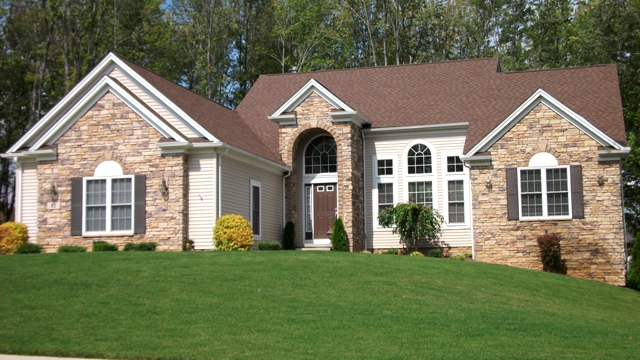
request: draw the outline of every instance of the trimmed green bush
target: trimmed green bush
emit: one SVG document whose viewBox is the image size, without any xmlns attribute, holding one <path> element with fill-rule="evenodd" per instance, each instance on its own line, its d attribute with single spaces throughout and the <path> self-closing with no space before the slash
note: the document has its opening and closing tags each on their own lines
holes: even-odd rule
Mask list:
<svg viewBox="0 0 640 360">
<path fill-rule="evenodd" d="M 25 243 L 21 243 L 16 249 L 14 253 L 15 254 L 35 254 L 40 253 L 43 251 L 43 247 L 41 245 L 37 244 Z"/>
<path fill-rule="evenodd" d="M 118 251 L 118 246 L 115 244 L 111 244 L 104 241 L 96 241 L 98 242 L 93 242 L 92 247 L 92 251 L 95 252 L 116 251 Z"/>
<path fill-rule="evenodd" d="M 182 251 L 191 251 L 195 249 L 194 246 L 194 241 L 189 239 L 185 237 L 182 242 Z"/>
<path fill-rule="evenodd" d="M 372 254 L 372 252 L 367 250 L 364 250 L 360 252 L 363 254 Z"/>
<path fill-rule="evenodd" d="M 139 243 L 128 243 L 124 246 L 123 251 L 155 251 L 156 249 L 157 243 L 153 242 L 143 242 Z"/>
<path fill-rule="evenodd" d="M 428 257 L 436 257 L 436 258 L 441 256 L 441 249 L 431 249 L 427 254 Z"/>
<path fill-rule="evenodd" d="M 422 253 L 418 251 L 413 251 L 415 252 L 412 252 L 408 255 L 411 256 L 421 256 L 421 257 L 425 255 L 423 254 Z"/>
<path fill-rule="evenodd" d="M 58 253 L 71 253 L 86 252 L 87 250 L 87 248 L 83 246 L 60 246 L 57 250 Z"/>
<path fill-rule="evenodd" d="M 629 271 L 626 282 L 626 286 L 636 290 L 640 290 L 640 233 L 638 233 L 633 244 L 631 248 L 630 254 L 632 258 L 631 261 Z"/>
<path fill-rule="evenodd" d="M 217 251 L 250 251 L 254 244 L 253 233 L 250 223 L 240 215 L 234 214 L 222 215 L 216 222 L 216 226 L 214 228 L 214 246 Z"/>
<path fill-rule="evenodd" d="M 386 250 L 382 252 L 381 253 L 381 254 L 392 255 L 397 255 L 399 254 L 399 250 L 396 248 L 391 248 Z"/>
<path fill-rule="evenodd" d="M 0 226 L 0 253 L 5 253 L 10 254 L 14 253 L 19 246 L 27 242 L 28 238 L 27 228 L 26 225 L 18 222 L 6 222 Z"/>
<path fill-rule="evenodd" d="M 292 221 L 288 221 L 285 226 L 283 232 L 282 244 L 282 248 L 285 250 L 295 250 L 295 225 Z"/>
<path fill-rule="evenodd" d="M 348 251 L 346 232 L 345 233 L 344 225 L 342 219 L 338 217 L 334 220 L 331 237 L 330 236 L 332 248 L 333 251 Z"/>
<path fill-rule="evenodd" d="M 266 241 L 262 241 L 258 243 L 258 246 L 259 250 L 282 250 L 282 245 L 278 242 L 273 241 L 273 242 Z"/>
<path fill-rule="evenodd" d="M 543 270 L 545 271 L 557 273 L 566 273 L 566 267 L 565 262 L 561 258 L 561 244 L 560 246 L 561 237 L 555 234 L 546 234 L 537 238 L 538 245 L 541 253 L 541 260 L 543 264 Z"/>
</svg>

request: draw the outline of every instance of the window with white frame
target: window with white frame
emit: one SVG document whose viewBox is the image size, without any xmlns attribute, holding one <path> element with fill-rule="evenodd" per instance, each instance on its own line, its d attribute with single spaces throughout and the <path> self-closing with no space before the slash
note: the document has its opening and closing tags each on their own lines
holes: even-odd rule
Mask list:
<svg viewBox="0 0 640 360">
<path fill-rule="evenodd" d="M 571 208 L 570 173 L 569 166 L 559 166 L 555 157 L 548 153 L 542 152 L 534 155 L 531 159 L 527 168 L 518 168 L 518 186 L 520 205 L 519 209 L 521 218 L 525 219 L 550 218 L 571 218 Z"/>
<path fill-rule="evenodd" d="M 251 224 L 254 236 L 257 238 L 261 236 L 261 183 L 254 180 L 250 180 L 250 193 L 251 201 L 250 199 L 251 219 Z"/>
<path fill-rule="evenodd" d="M 396 162 L 394 157 L 374 157 L 373 158 L 373 202 L 375 223 L 377 224 L 377 218 L 382 210 L 392 207 L 396 203 L 397 185 L 397 177 Z"/>
<path fill-rule="evenodd" d="M 405 149 L 405 160 L 406 166 L 404 190 L 404 201 L 436 207 L 436 188 L 435 183 L 436 179 L 435 168 L 435 157 L 431 154 L 435 154 L 432 149 L 426 142 L 416 141 L 408 145 Z"/>
<path fill-rule="evenodd" d="M 446 226 L 465 226 L 468 224 L 469 206 L 469 201 L 467 197 L 467 193 L 468 173 L 466 168 L 458 155 L 445 154 L 443 158 L 444 164 L 443 168 L 444 174 L 443 184 L 444 190 L 445 204 L 444 215 Z"/>
<path fill-rule="evenodd" d="M 84 233 L 133 233 L 134 181 L 134 176 L 123 176 L 121 167 L 113 161 L 107 161 L 100 164 L 96 170 L 93 177 L 87 177 L 83 179 L 84 219 Z"/>
<path fill-rule="evenodd" d="M 533 168 L 520 168 L 518 173 L 519 177 L 520 205 L 521 218 L 569 217 L 571 213 L 570 210 L 569 169 L 566 167 L 556 167 L 532 169 Z"/>
</svg>

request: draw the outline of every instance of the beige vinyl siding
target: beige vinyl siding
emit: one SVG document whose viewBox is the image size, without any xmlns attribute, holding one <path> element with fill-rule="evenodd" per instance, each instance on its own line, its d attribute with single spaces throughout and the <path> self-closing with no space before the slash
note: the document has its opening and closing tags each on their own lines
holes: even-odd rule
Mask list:
<svg viewBox="0 0 640 360">
<path fill-rule="evenodd" d="M 268 171 L 227 156 L 221 156 L 221 184 L 222 192 L 221 196 L 222 208 L 222 214 L 238 214 L 250 221 L 250 180 L 260 181 L 261 189 L 261 232 L 260 241 L 280 241 L 283 227 L 282 220 L 282 175 Z M 257 242 L 253 248 L 257 248 Z"/>
<path fill-rule="evenodd" d="M 377 227 L 373 207 L 374 166 L 373 157 L 393 158 L 397 172 L 397 192 L 394 198 L 399 202 L 405 202 L 409 200 L 405 198 L 405 148 L 411 143 L 417 140 L 423 140 L 430 144 L 435 151 L 432 155 L 432 162 L 436 172 L 434 188 L 436 195 L 437 208 L 443 216 L 447 210 L 445 191 L 447 178 L 444 165 L 446 155 L 462 154 L 466 134 L 466 130 L 440 130 L 436 131 L 413 131 L 409 133 L 393 133 L 389 134 L 371 133 L 365 133 L 365 154 L 364 158 L 366 162 L 365 177 L 365 189 L 367 218 L 366 223 L 367 242 L 369 248 L 381 248 L 400 247 L 399 236 L 392 234 L 391 230 Z M 445 226 L 440 241 L 451 247 L 472 245 L 471 214 L 465 214 L 468 220 L 466 226 Z M 470 199 L 468 176 L 466 174 L 467 199 Z M 470 213 L 471 207 L 467 201 L 465 210 Z"/>
<path fill-rule="evenodd" d="M 216 196 L 217 192 L 216 181 L 216 154 L 212 152 L 204 154 L 189 154 L 188 159 L 189 193 L 188 197 L 189 205 L 188 209 L 189 231 L 189 239 L 194 240 L 194 245 L 196 250 L 209 249 L 213 249 L 213 229 L 215 222 L 217 211 L 216 205 L 217 201 Z"/>
<path fill-rule="evenodd" d="M 21 164 L 20 205 L 20 222 L 24 223 L 27 227 L 29 239 L 29 242 L 36 243 L 37 225 L 38 193 L 37 170 L 37 163 L 33 162 Z"/>
<path fill-rule="evenodd" d="M 116 79 L 143 101 L 181 133 L 187 137 L 200 137 L 196 133 L 157 102 L 154 99 L 141 89 L 125 75 L 116 68 L 108 75 Z"/>
</svg>

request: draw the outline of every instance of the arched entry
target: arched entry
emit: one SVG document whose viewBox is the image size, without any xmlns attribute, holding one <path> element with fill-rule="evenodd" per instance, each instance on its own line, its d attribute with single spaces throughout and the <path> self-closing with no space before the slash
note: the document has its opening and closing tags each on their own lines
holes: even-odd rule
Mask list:
<svg viewBox="0 0 640 360">
<path fill-rule="evenodd" d="M 303 179 L 304 239 L 305 243 L 322 245 L 329 243 L 329 234 L 338 212 L 337 159 L 337 151 L 335 139 L 326 133 L 312 138 L 305 147 L 303 161 Z"/>
</svg>

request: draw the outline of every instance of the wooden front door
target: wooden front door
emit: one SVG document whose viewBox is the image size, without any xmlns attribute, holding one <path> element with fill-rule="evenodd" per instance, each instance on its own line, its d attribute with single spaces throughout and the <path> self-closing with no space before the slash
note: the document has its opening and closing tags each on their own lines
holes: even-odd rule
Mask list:
<svg viewBox="0 0 640 360">
<path fill-rule="evenodd" d="M 313 239 L 326 239 L 330 237 L 326 234 L 331 231 L 336 214 L 337 208 L 337 193 L 336 184 L 313 184 Z"/>
</svg>

